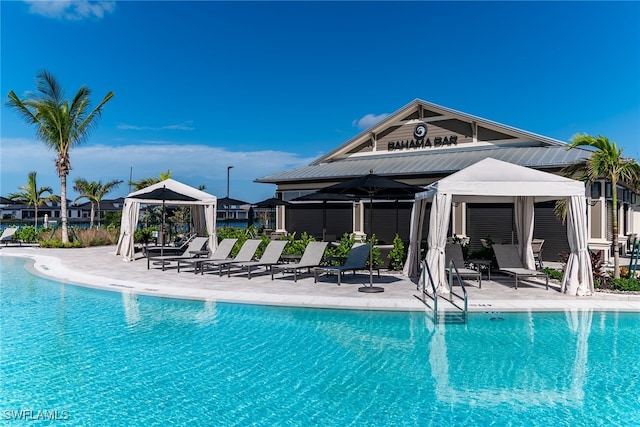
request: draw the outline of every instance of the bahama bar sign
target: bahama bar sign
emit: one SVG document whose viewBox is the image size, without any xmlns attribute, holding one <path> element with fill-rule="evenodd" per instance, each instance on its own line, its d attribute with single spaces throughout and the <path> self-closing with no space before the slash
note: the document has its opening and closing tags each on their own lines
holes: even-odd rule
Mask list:
<svg viewBox="0 0 640 427">
<path fill-rule="evenodd" d="M 415 149 L 421 149 L 431 147 L 436 147 L 457 145 L 457 135 L 445 136 L 444 137 L 438 136 L 433 138 L 433 142 L 430 138 L 426 138 L 427 132 L 427 126 L 423 122 L 415 126 L 413 134 L 415 139 L 396 141 L 392 141 L 388 142 L 387 147 L 388 151 Z"/>
</svg>

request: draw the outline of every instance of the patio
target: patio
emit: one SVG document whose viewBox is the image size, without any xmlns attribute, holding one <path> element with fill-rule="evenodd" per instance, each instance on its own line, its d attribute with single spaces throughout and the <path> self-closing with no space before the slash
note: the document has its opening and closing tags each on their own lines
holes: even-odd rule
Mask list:
<svg viewBox="0 0 640 427">
<path fill-rule="evenodd" d="M 314 284 L 313 275 L 304 275 L 295 282 L 292 275 L 276 275 L 276 279 L 272 281 L 269 274 L 261 270 L 248 279 L 245 275 L 220 277 L 215 273 L 199 275 L 170 268 L 163 272 L 159 268 L 147 270 L 145 258 L 139 258 L 132 262 L 124 262 L 121 257 L 114 256 L 115 246 L 74 249 L 49 249 L 22 246 L 18 247 L 2 247 L 0 254 L 28 257 L 35 260 L 32 270 L 37 274 L 67 283 L 72 283 L 107 290 L 165 297 L 226 302 L 323 308 L 418 311 L 426 310 L 424 304 L 416 297 L 420 295 L 414 282 L 404 276 L 383 272 L 381 277 L 374 280 L 376 285 L 384 287 L 385 292 L 378 294 L 361 293 L 356 290 L 370 279 L 366 271 L 359 272 L 354 278 L 351 274 L 346 274 L 341 286 L 337 286 L 335 277 L 322 277 Z M 551 280 L 548 292 L 543 285 L 522 281 L 517 291 L 513 287 L 513 278 L 492 274 L 492 281 L 483 278 L 482 289 L 478 289 L 473 282 L 468 282 L 469 311 L 552 311 L 570 308 L 590 308 L 598 310 L 619 310 L 640 311 L 640 295 L 597 293 L 590 297 L 571 296 L 560 293 L 560 284 Z M 447 310 L 450 306 L 441 299 L 440 310 Z"/>
</svg>

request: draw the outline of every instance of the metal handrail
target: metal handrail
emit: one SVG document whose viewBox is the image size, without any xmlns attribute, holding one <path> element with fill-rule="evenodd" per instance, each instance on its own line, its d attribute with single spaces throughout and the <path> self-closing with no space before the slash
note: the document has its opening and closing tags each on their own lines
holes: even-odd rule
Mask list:
<svg viewBox="0 0 640 427">
<path fill-rule="evenodd" d="M 463 314 L 466 322 L 466 318 L 468 310 L 468 295 L 464 283 L 461 278 L 457 267 L 455 264 L 454 260 L 450 260 L 449 271 L 449 292 L 450 297 L 449 300 L 453 305 L 453 296 L 463 300 L 464 304 Z M 461 287 L 463 292 L 463 296 L 458 294 L 453 291 L 453 270 L 455 272 L 458 282 Z"/>
<path fill-rule="evenodd" d="M 434 315 L 434 323 L 438 323 L 438 294 L 427 262 L 424 260 L 421 262 L 422 266 L 422 290 L 423 295 L 426 295 L 433 299 L 434 305 L 433 309 Z M 425 274 L 427 274 L 434 295 L 430 295 L 426 290 L 426 279 Z"/>
</svg>

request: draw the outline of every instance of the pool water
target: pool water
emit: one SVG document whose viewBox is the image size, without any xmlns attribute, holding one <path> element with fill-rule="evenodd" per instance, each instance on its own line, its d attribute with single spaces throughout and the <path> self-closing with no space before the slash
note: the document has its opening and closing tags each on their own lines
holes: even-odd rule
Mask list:
<svg viewBox="0 0 640 427">
<path fill-rule="evenodd" d="M 246 425 L 354 425 L 397 426 L 491 425 L 510 426 L 640 425 L 640 317 L 639 313 L 578 311 L 554 313 L 471 313 L 467 325 L 434 326 L 424 313 L 374 312 L 287 308 L 167 299 L 94 290 L 39 278 L 26 272 L 24 259 L 1 257 L 0 424 L 23 419 L 59 418 L 43 424 L 83 426 Z"/>
</svg>

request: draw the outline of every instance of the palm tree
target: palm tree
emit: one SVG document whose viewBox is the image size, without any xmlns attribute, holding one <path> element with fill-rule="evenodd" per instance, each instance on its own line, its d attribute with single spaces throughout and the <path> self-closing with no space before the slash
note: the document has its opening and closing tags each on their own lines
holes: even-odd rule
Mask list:
<svg viewBox="0 0 640 427">
<path fill-rule="evenodd" d="M 37 231 L 38 223 L 38 207 L 42 206 L 45 202 L 53 201 L 57 201 L 58 197 L 54 195 L 43 197 L 44 193 L 52 193 L 52 188 L 48 186 L 38 188 L 36 180 L 37 171 L 31 171 L 28 175 L 28 183 L 19 187 L 19 188 L 24 191 L 10 194 L 9 193 L 8 198 L 17 202 L 24 203 L 28 206 L 34 206 L 35 210 L 34 224 Z"/>
<path fill-rule="evenodd" d="M 133 186 L 135 191 L 140 190 L 154 184 L 167 179 L 171 178 L 171 171 L 168 169 L 166 173 L 160 173 L 158 178 L 151 177 L 138 180 L 139 181 L 129 181 L 128 185 Z"/>
<path fill-rule="evenodd" d="M 603 136 L 596 137 L 585 134 L 577 134 L 572 139 L 567 149 L 584 146 L 595 148 L 596 150 L 589 158 L 569 166 L 564 171 L 570 176 L 576 176 L 580 179 L 592 182 L 602 179 L 611 182 L 612 192 L 612 225 L 613 247 L 618 249 L 618 230 L 617 185 L 620 181 L 636 186 L 640 177 L 640 165 L 633 159 L 622 157 L 623 149 L 618 149 L 616 143 Z M 614 278 L 620 278 L 619 264 L 619 252 L 614 249 Z"/>
<path fill-rule="evenodd" d="M 106 194 L 116 188 L 123 181 L 117 180 L 110 181 L 104 184 L 100 181 L 96 182 L 94 181 L 90 182 L 82 178 L 76 178 L 74 185 L 74 190 L 82 194 L 75 199 L 75 201 L 84 198 L 88 199 L 91 207 L 90 216 L 90 228 L 93 228 L 95 213 L 95 207 L 97 206 L 98 226 L 99 228 L 101 215 L 100 210 L 100 205 L 101 201 Z"/>
<path fill-rule="evenodd" d="M 68 243 L 67 187 L 66 181 L 71 168 L 69 153 L 72 148 L 87 140 L 92 129 L 96 127 L 104 105 L 115 95 L 110 91 L 95 109 L 90 108 L 90 89 L 84 86 L 80 88 L 71 101 L 64 99 L 64 91 L 53 75 L 45 70 L 39 73 L 36 80 L 36 93 L 29 93 L 24 99 L 20 99 L 13 91 L 9 92 L 7 105 L 17 111 L 28 124 L 36 125 L 36 135 L 48 148 L 53 149 L 58 153 L 55 162 L 56 170 L 61 180 L 61 207 L 62 243 Z"/>
</svg>

